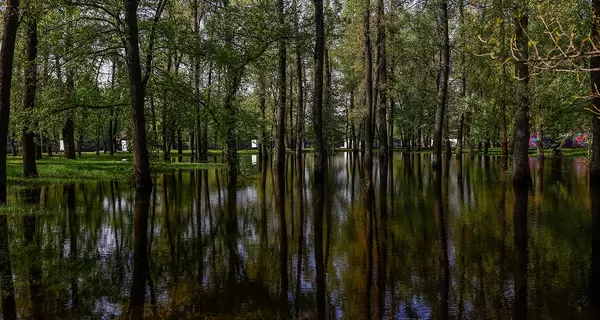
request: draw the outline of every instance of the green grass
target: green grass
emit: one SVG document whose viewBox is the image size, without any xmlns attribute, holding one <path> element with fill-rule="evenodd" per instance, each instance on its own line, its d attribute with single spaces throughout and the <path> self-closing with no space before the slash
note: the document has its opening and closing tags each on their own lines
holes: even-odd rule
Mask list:
<svg viewBox="0 0 600 320">
<path fill-rule="evenodd" d="M 113 156 L 102 154 L 96 157 L 95 153 L 84 153 L 75 160 L 69 160 L 61 156 L 47 157 L 37 161 L 38 178 L 34 179 L 28 178 L 24 178 L 22 160 L 21 156 L 15 157 L 11 156 L 7 157 L 7 181 L 10 186 L 23 186 L 39 184 L 62 183 L 95 180 L 115 180 L 132 181 L 133 177 L 133 155 L 129 153 L 118 153 Z M 158 173 L 179 170 L 189 170 L 207 168 L 221 165 L 212 163 L 166 162 L 155 159 L 150 166 L 153 173 Z"/>
</svg>

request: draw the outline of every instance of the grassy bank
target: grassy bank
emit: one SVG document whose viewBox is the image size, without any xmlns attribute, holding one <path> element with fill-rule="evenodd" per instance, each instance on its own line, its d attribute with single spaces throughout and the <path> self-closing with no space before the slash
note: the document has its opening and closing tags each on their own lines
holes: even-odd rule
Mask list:
<svg viewBox="0 0 600 320">
<path fill-rule="evenodd" d="M 102 154 L 96 157 L 95 153 L 84 153 L 75 160 L 69 160 L 61 156 L 47 157 L 37 161 L 38 178 L 34 179 L 28 179 L 23 177 L 23 166 L 21 156 L 15 157 L 11 156 L 7 157 L 7 178 L 9 186 L 24 186 L 36 184 L 61 183 L 94 180 L 113 180 L 132 181 L 133 177 L 133 155 L 129 153 L 118 153 L 113 156 Z M 153 173 L 159 173 L 168 171 L 179 170 L 200 169 L 209 167 L 213 167 L 221 164 L 207 163 L 169 162 L 156 160 L 152 162 L 151 169 Z"/>
</svg>

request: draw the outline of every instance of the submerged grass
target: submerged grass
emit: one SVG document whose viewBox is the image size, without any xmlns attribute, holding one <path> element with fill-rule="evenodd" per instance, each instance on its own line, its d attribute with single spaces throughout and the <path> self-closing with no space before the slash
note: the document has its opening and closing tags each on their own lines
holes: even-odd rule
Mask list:
<svg viewBox="0 0 600 320">
<path fill-rule="evenodd" d="M 133 155 L 129 153 L 119 153 L 113 156 L 102 154 L 96 157 L 95 153 L 84 153 L 75 160 L 70 160 L 61 156 L 45 157 L 37 161 L 38 178 L 32 179 L 23 177 L 23 166 L 21 157 L 15 157 L 9 156 L 7 159 L 7 181 L 10 187 L 15 187 L 42 184 L 76 182 L 94 180 L 115 180 L 132 181 L 133 177 Z M 151 169 L 153 173 L 157 173 L 178 170 L 186 170 L 201 169 L 221 165 L 212 163 L 169 162 L 153 161 L 151 165 Z"/>
</svg>

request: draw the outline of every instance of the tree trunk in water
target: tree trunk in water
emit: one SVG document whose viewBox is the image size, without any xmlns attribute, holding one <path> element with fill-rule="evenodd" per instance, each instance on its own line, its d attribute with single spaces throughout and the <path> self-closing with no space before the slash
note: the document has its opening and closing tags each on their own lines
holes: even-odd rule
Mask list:
<svg viewBox="0 0 600 320">
<path fill-rule="evenodd" d="M 463 138 L 464 118 L 464 114 L 461 113 L 460 119 L 459 122 L 457 137 L 457 148 L 456 155 L 459 160 L 462 157 L 463 151 Z"/>
<path fill-rule="evenodd" d="M 125 7 L 125 17 L 127 33 L 126 53 L 129 69 L 130 90 L 132 125 L 132 132 L 134 155 L 134 173 L 136 189 L 145 190 L 150 190 L 153 184 L 150 172 L 150 168 L 147 145 L 144 109 L 144 98 L 145 94 L 140 63 L 138 37 L 137 4 L 137 0 L 126 0 Z"/>
<path fill-rule="evenodd" d="M 377 75 L 376 84 L 379 97 L 378 105 L 379 127 L 379 139 L 380 157 L 387 157 L 388 153 L 387 118 L 387 68 L 386 45 L 386 38 L 384 18 L 384 0 L 378 0 L 376 21 L 378 30 L 377 41 Z"/>
<path fill-rule="evenodd" d="M 592 132 L 591 159 L 589 167 L 590 173 L 590 184 L 596 186 L 600 186 L 600 118 L 598 114 L 592 112 Z M 590 68 L 597 71 L 591 71 L 591 76 L 593 99 L 592 98 L 593 111 L 598 112 L 600 109 L 600 70 L 600 56 L 595 56 L 591 58 Z M 592 40 L 596 46 L 600 45 L 600 0 L 593 0 L 592 31 Z"/>
<path fill-rule="evenodd" d="M 390 101 L 387 128 L 388 126 L 388 141 L 389 153 L 392 154 L 395 146 L 394 141 L 394 126 L 395 106 L 396 102 L 393 92 L 390 95 Z M 395 63 L 395 55 L 396 54 L 392 53 L 390 71 L 389 79 L 388 79 L 390 83 L 390 87 L 393 87 L 394 83 Z"/>
<path fill-rule="evenodd" d="M 274 165 L 279 184 L 276 188 L 280 188 L 281 196 L 283 199 L 285 192 L 285 181 L 284 177 L 285 171 L 285 131 L 286 95 L 286 70 L 287 66 L 286 55 L 286 46 L 285 42 L 282 38 L 278 43 L 278 57 L 279 61 L 278 76 L 278 107 L 275 142 L 274 153 Z M 279 24 L 284 27 L 284 4 L 283 0 L 278 0 L 277 4 Z M 285 201 L 281 203 L 285 205 Z"/>
<path fill-rule="evenodd" d="M 370 23 L 371 15 L 370 7 L 371 5 L 370 0 L 365 0 L 364 3 L 363 27 L 365 66 L 365 93 L 366 116 L 365 121 L 365 152 L 363 156 L 363 162 L 365 166 L 365 170 L 371 170 L 372 166 L 373 150 L 373 138 L 374 134 L 373 119 L 373 94 L 372 63 L 372 53 L 370 33 Z"/>
<path fill-rule="evenodd" d="M 266 163 L 267 156 L 266 141 L 266 128 L 265 124 L 266 120 L 266 85 L 263 73 L 262 75 L 261 73 L 259 81 L 259 103 L 261 114 L 260 131 L 259 152 L 259 156 L 261 163 Z"/>
<path fill-rule="evenodd" d="M 507 54 L 506 49 L 506 37 L 505 26 L 504 7 L 503 0 L 498 0 L 498 18 L 501 23 L 500 27 L 501 45 L 501 52 L 500 59 L 502 62 L 502 66 L 501 87 L 503 91 L 502 98 L 500 101 L 500 132 L 501 156 L 508 156 L 508 142 L 507 125 L 506 110 L 508 101 L 504 97 L 509 94 L 509 90 L 507 89 L 508 77 L 508 73 L 506 69 L 506 65 L 504 62 L 506 59 Z"/>
<path fill-rule="evenodd" d="M 448 21 L 448 4 L 447 0 L 442 0 L 439 9 L 439 16 L 442 32 L 441 67 L 441 76 L 438 91 L 434 135 L 434 148 L 432 164 L 433 168 L 437 170 L 441 169 L 442 149 L 442 137 L 444 125 L 444 120 L 447 98 L 449 74 L 450 56 L 449 40 Z"/>
<path fill-rule="evenodd" d="M 300 51 L 300 47 L 297 43 L 296 48 L 296 62 L 297 82 L 298 99 L 296 121 L 296 155 L 301 157 L 303 150 L 304 136 L 304 114 L 305 110 L 304 105 L 304 91 L 303 82 L 304 80 L 302 59 Z"/>
<path fill-rule="evenodd" d="M 4 144 L 0 149 L 0 204 L 6 203 L 6 144 L 8 133 L 10 110 L 10 100 L 11 84 L 13 69 L 14 52 L 17 32 L 19 21 L 19 0 L 7 0 L 4 10 L 4 24 L 2 30 L 2 45 L 0 49 L 0 140 Z"/>
<path fill-rule="evenodd" d="M 445 160 L 450 160 L 452 153 L 451 143 L 450 140 L 449 121 L 446 121 L 445 124 L 445 128 L 446 144 L 445 142 L 446 148 L 446 153 L 447 159 Z"/>
<path fill-rule="evenodd" d="M 513 184 L 520 185 L 530 185 L 530 172 L 528 160 L 528 151 L 530 131 L 529 128 L 529 91 L 528 87 L 529 77 L 529 69 L 526 61 L 528 58 L 528 39 L 526 34 L 528 25 L 528 13 L 526 1 L 521 0 L 516 3 L 514 15 L 516 47 L 519 60 L 515 62 L 516 83 L 515 87 L 516 107 L 517 112 L 514 139 L 513 164 Z"/>
<path fill-rule="evenodd" d="M 355 153 L 359 152 L 358 151 L 357 139 L 355 125 L 354 121 L 350 120 L 350 134 L 351 138 L 352 150 Z M 353 88 L 350 93 L 350 113 L 355 107 L 355 92 L 354 88 Z"/>
<path fill-rule="evenodd" d="M 316 193 L 313 198 L 314 222 L 314 232 L 315 250 L 314 257 L 317 268 L 316 277 L 316 283 L 317 319 L 322 320 L 326 319 L 325 289 L 326 277 L 323 267 L 323 234 L 322 230 L 323 222 L 324 200 L 325 191 L 324 189 L 326 169 L 326 156 L 323 138 L 323 116 L 322 112 L 323 104 L 323 77 L 325 45 L 325 30 L 323 8 L 323 0 L 314 0 L 315 12 L 315 49 L 314 58 L 315 68 L 314 75 L 313 108 L 313 121 L 316 145 L 315 152 L 315 164 L 314 168 Z"/>
<path fill-rule="evenodd" d="M 37 83 L 37 46 L 38 42 L 37 33 L 37 22 L 35 18 L 30 16 L 31 17 L 27 17 L 27 42 L 26 46 L 27 56 L 27 63 L 25 67 L 25 87 L 24 106 L 31 113 L 35 107 Z M 34 139 L 34 134 L 29 127 L 24 127 L 22 131 L 23 164 L 24 176 L 27 177 L 37 177 L 38 174 L 36 164 L 36 145 Z"/>
<path fill-rule="evenodd" d="M 320 178 L 324 179 L 326 167 L 326 154 L 323 136 L 323 76 L 324 64 L 325 42 L 325 30 L 323 12 L 323 0 L 314 0 L 315 8 L 315 29 L 316 33 L 315 50 L 315 78 L 313 98 L 314 99 L 313 114 L 313 120 L 316 146 L 315 151 L 315 174 Z"/>
</svg>

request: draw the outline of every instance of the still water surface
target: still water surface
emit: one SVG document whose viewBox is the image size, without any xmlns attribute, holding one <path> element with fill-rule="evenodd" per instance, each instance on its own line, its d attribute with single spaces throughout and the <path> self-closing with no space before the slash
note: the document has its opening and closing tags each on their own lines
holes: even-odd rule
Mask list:
<svg viewBox="0 0 600 320">
<path fill-rule="evenodd" d="M 144 195 L 121 183 L 107 181 L 45 186 L 38 189 L 11 189 L 11 201 L 28 202 L 35 208 L 0 217 L 0 287 L 2 318 L 142 318 L 257 319 L 363 319 L 367 318 L 392 319 L 569 319 L 594 317 L 597 274 L 599 243 L 591 235 L 600 233 L 599 222 L 594 225 L 585 160 L 568 158 L 530 159 L 533 187 L 517 191 L 501 177 L 502 158 L 471 156 L 449 162 L 440 176 L 431 172 L 429 155 L 396 153 L 390 163 L 375 162 L 371 185 L 361 174 L 360 164 L 349 154 L 340 153 L 330 159 L 330 169 L 326 178 L 323 216 L 314 214 L 313 161 L 309 154 L 303 164 L 289 157 L 285 193 L 275 192 L 271 170 L 252 167 L 252 156 L 242 157 L 242 172 L 236 184 L 228 183 L 224 168 L 159 174 L 152 194 Z M 275 194 L 284 194 L 285 216 L 281 215 Z M 367 204 L 369 186 L 373 186 L 373 203 Z M 324 311 L 317 312 L 317 305 L 324 305 Z"/>
</svg>

